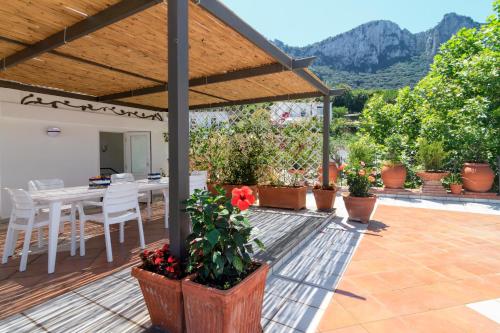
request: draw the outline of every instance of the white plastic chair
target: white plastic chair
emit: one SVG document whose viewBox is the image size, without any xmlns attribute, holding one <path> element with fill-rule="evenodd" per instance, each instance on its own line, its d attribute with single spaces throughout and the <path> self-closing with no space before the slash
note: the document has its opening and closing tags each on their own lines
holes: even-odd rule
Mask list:
<svg viewBox="0 0 500 333">
<path fill-rule="evenodd" d="M 202 189 L 206 190 L 207 188 L 208 171 L 193 171 L 190 176 L 189 182 L 190 184 L 190 194 L 193 194 L 196 189 Z"/>
<path fill-rule="evenodd" d="M 133 174 L 129 173 L 122 173 L 118 174 L 115 174 L 111 175 L 111 184 L 133 182 L 135 181 Z M 148 220 L 151 220 L 152 216 L 152 210 L 151 206 L 152 200 L 151 192 L 149 191 L 145 193 L 141 193 L 139 196 L 139 202 L 142 202 L 147 204 L 147 212 Z"/>
<path fill-rule="evenodd" d="M 47 213 L 41 213 L 37 215 L 36 212 L 42 207 L 35 205 L 29 193 L 21 189 L 6 189 L 10 196 L 13 204 L 13 207 L 10 218 L 6 237 L 2 259 L 2 264 L 7 263 L 8 257 L 13 255 L 19 231 L 24 231 L 25 233 L 20 265 L 19 271 L 24 271 L 26 268 L 32 233 L 33 228 L 38 228 L 40 236 L 40 228 L 49 226 L 49 217 Z M 76 222 L 73 214 L 71 220 L 71 255 L 74 255 L 76 250 Z"/>
<path fill-rule="evenodd" d="M 29 192 L 45 190 L 59 189 L 64 188 L 64 181 L 60 179 L 43 179 L 39 180 L 29 180 L 28 185 Z M 61 208 L 62 220 L 66 222 L 71 222 L 71 216 L 75 217 L 76 206 L 73 204 L 69 205 L 63 205 Z M 46 205 L 46 207 L 41 207 L 36 213 L 49 213 L 49 209 Z M 39 239 L 39 247 L 43 246 L 42 245 L 42 240 L 40 230 L 38 231 Z M 60 233 L 64 233 L 64 224 L 61 224 L 60 229 Z"/>
<path fill-rule="evenodd" d="M 102 213 L 85 215 L 82 204 L 78 205 L 80 220 L 80 256 L 85 255 L 85 237 L 84 233 L 86 221 L 94 222 L 103 224 L 107 257 L 108 262 L 113 262 L 110 230 L 109 225 L 119 223 L 119 239 L 120 243 L 124 243 L 124 223 L 133 220 L 137 220 L 139 233 L 140 247 L 144 249 L 145 245 L 142 222 L 138 199 L 138 185 L 134 183 L 116 183 L 108 187 L 104 196 L 103 202 L 95 202 L 83 203 L 102 207 Z"/>
</svg>

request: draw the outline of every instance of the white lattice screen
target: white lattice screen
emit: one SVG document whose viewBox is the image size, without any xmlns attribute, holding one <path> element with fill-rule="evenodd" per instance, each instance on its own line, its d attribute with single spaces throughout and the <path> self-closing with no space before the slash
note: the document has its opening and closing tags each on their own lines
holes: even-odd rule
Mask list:
<svg viewBox="0 0 500 333">
<path fill-rule="evenodd" d="M 300 170 L 307 182 L 312 184 L 318 178 L 318 169 L 321 164 L 322 148 L 322 120 L 323 104 L 312 101 L 287 101 L 253 105 L 218 108 L 190 112 L 191 136 L 191 157 L 196 160 L 204 158 L 205 150 L 200 147 L 206 144 L 202 136 L 211 135 L 217 132 L 231 133 L 233 128 L 238 127 L 241 122 L 250 118 L 257 113 L 269 122 L 272 132 L 272 138 L 265 136 L 262 140 L 271 140 L 277 148 L 277 152 L 273 166 L 276 172 L 289 175 L 291 170 Z"/>
</svg>

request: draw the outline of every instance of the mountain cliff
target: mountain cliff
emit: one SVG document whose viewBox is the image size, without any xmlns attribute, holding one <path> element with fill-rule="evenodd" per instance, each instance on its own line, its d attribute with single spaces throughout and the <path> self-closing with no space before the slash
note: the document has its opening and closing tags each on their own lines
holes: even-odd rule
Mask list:
<svg viewBox="0 0 500 333">
<path fill-rule="evenodd" d="M 407 30 L 400 27 L 394 22 L 383 20 L 374 21 L 363 24 L 351 30 L 304 47 L 291 47 L 278 40 L 273 41 L 276 45 L 294 57 L 317 56 L 313 69 L 322 79 L 332 84 L 346 83 L 355 88 L 388 88 L 393 89 L 408 85 L 413 85 L 426 74 L 433 57 L 439 49 L 440 45 L 462 28 L 470 28 L 477 27 L 481 25 L 468 17 L 451 13 L 445 15 L 441 21 L 433 28 L 426 31 L 414 34 Z"/>
</svg>

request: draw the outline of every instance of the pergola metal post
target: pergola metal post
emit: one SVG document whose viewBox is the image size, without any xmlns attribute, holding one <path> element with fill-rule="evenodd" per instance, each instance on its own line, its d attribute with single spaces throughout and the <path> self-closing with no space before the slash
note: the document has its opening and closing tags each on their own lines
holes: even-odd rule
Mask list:
<svg viewBox="0 0 500 333">
<path fill-rule="evenodd" d="M 190 220 L 184 209 L 184 202 L 189 196 L 189 111 L 188 93 L 189 89 L 188 54 L 188 0 L 168 0 L 168 110 L 169 166 L 169 235 L 172 254 L 181 259 L 186 258 L 186 246 L 185 242 L 190 230 Z"/>
<path fill-rule="evenodd" d="M 330 128 L 330 109 L 331 111 L 330 96 L 326 94 L 323 98 L 323 145 L 322 150 L 323 148 L 322 163 L 322 170 L 323 186 L 329 186 L 329 154 L 330 148 L 329 149 L 330 134 L 329 136 Z"/>
</svg>

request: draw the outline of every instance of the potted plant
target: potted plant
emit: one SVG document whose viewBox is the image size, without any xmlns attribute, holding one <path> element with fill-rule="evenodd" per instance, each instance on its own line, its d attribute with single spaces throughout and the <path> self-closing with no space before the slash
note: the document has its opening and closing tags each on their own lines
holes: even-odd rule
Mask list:
<svg viewBox="0 0 500 333">
<path fill-rule="evenodd" d="M 462 182 L 461 177 L 459 173 L 451 173 L 444 179 L 443 183 L 449 186 L 450 190 L 452 194 L 458 195 L 462 193 Z"/>
<path fill-rule="evenodd" d="M 441 182 L 443 178 L 447 176 L 450 172 L 443 171 L 444 160 L 448 154 L 444 151 L 443 143 L 438 141 L 434 142 L 430 142 L 426 139 L 422 138 L 418 140 L 418 145 L 417 160 L 423 168 L 425 170 L 417 172 L 417 176 L 421 178 L 424 184 L 423 185 L 422 192 L 440 194 L 441 192 L 445 194 L 446 192 L 443 187 Z"/>
<path fill-rule="evenodd" d="M 384 162 L 383 162 L 381 170 L 381 177 L 385 188 L 398 189 L 404 188 L 407 172 L 406 168 L 402 162 L 402 151 L 403 141 L 401 135 L 393 134 L 385 140 Z"/>
<path fill-rule="evenodd" d="M 329 211 L 333 208 L 336 196 L 337 190 L 335 184 L 329 184 L 329 186 L 324 186 L 318 183 L 313 187 L 312 191 L 315 199 L 317 210 L 324 211 Z"/>
<path fill-rule="evenodd" d="M 259 197 L 259 205 L 265 207 L 281 208 L 288 209 L 298 210 L 306 208 L 307 185 L 306 187 L 303 171 L 293 169 L 289 170 L 282 170 L 278 172 L 271 170 L 267 173 L 270 180 L 267 185 L 258 185 Z"/>
<path fill-rule="evenodd" d="M 152 324 L 168 332 L 175 333 L 185 333 L 184 311 L 181 280 L 185 275 L 184 265 L 178 261 L 175 257 L 170 254 L 169 245 L 165 244 L 162 248 L 153 251 L 145 250 L 140 254 L 142 261 L 140 266 L 132 268 L 132 274 L 138 281 L 146 304 L 148 309 Z"/>
<path fill-rule="evenodd" d="M 261 332 L 261 315 L 266 276 L 269 268 L 268 264 L 252 261 L 250 255 L 253 251 L 251 240 L 251 227 L 248 220 L 247 209 L 255 200 L 251 188 L 245 187 L 233 189 L 231 201 L 222 193 L 215 196 L 206 191 L 198 190 L 188 199 L 186 209 L 191 218 L 193 232 L 188 238 L 188 249 L 189 257 L 188 270 L 194 273 L 182 281 L 182 286 L 187 332 L 206 332 L 221 333 L 244 332 Z M 258 239 L 252 240 L 262 249 L 263 245 Z"/>
<path fill-rule="evenodd" d="M 487 149 L 482 142 L 477 142 L 469 148 L 465 153 L 467 162 L 464 163 L 461 172 L 461 176 L 463 181 L 463 185 L 466 190 L 474 192 L 488 192 L 492 187 L 494 182 L 495 174 L 487 161 L 487 154 L 486 156 Z"/>
<path fill-rule="evenodd" d="M 353 165 L 348 165 L 345 169 L 345 171 L 349 193 L 343 194 L 343 198 L 348 215 L 350 220 L 359 221 L 363 223 L 368 223 L 376 203 L 377 197 L 369 192 L 372 183 L 376 180 L 374 175 L 370 173 L 365 167 L 365 163 L 361 161 L 357 164 Z"/>
</svg>

